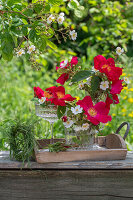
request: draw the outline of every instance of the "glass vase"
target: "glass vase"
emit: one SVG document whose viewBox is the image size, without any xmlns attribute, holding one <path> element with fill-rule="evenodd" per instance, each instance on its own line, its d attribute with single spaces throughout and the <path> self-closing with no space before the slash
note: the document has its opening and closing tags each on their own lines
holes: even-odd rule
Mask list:
<svg viewBox="0 0 133 200">
<path fill-rule="evenodd" d="M 98 142 L 97 133 L 97 131 L 92 129 L 76 131 L 73 129 L 67 129 L 66 132 L 66 143 L 71 146 L 71 149 L 76 150 L 82 151 L 86 150 L 84 151 L 91 150 L 100 150 L 105 148 L 100 147 L 97 142 Z"/>
<path fill-rule="evenodd" d="M 71 148 L 74 150 L 87 150 L 91 148 L 91 147 L 94 143 L 95 134 L 94 133 L 91 129 L 91 131 L 89 130 L 84 130 L 76 131 L 73 129 L 67 129 L 66 132 L 66 143 L 69 145 L 71 145 Z"/>
<path fill-rule="evenodd" d="M 36 116 L 37 114 L 37 116 L 42 118 L 50 123 L 50 128 L 51 138 L 50 143 L 54 143 L 53 130 L 53 126 L 54 122 L 58 120 L 57 113 L 57 106 L 53 105 L 45 105 L 43 106 L 39 104 L 35 104 Z"/>
</svg>

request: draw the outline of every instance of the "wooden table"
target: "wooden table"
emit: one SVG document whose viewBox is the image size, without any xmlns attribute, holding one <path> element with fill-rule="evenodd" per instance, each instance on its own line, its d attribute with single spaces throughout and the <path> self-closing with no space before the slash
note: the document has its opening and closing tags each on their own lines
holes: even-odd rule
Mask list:
<svg viewBox="0 0 133 200">
<path fill-rule="evenodd" d="M 64 200 L 105 200 L 133 200 L 133 152 L 128 152 L 127 159 L 119 161 L 95 161 L 74 162 L 60 163 L 38 164 L 35 162 L 31 162 L 30 166 L 26 162 L 23 166 L 21 162 L 10 161 L 8 152 L 0 152 L 0 200 Z"/>
</svg>

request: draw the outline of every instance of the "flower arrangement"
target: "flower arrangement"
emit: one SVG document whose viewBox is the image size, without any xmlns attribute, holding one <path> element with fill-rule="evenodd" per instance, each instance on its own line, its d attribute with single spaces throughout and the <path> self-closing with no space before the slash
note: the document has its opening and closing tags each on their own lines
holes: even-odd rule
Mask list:
<svg viewBox="0 0 133 200">
<path fill-rule="evenodd" d="M 120 77 L 122 74 L 122 68 L 118 66 L 115 62 L 113 58 L 109 58 L 107 59 L 101 55 L 99 55 L 94 58 L 94 67 L 90 70 L 81 70 L 81 66 L 79 61 L 77 57 L 73 56 L 71 60 L 72 61 L 64 60 L 55 68 L 60 75 L 56 82 L 62 85 L 64 85 L 66 81 L 70 81 L 69 85 L 74 86 L 72 85 L 77 84 L 79 90 L 84 90 L 86 95 L 82 100 L 78 100 L 74 98 L 69 94 L 65 94 L 65 88 L 62 86 L 55 86 L 48 88 L 44 91 L 38 87 L 34 87 L 35 98 L 36 96 L 40 104 L 43 105 L 53 104 L 58 107 L 57 114 L 58 118 L 62 119 L 64 125 L 67 129 L 72 128 L 79 133 L 85 131 L 96 130 L 100 130 L 100 124 L 104 124 L 103 125 L 112 120 L 111 114 L 109 116 L 110 108 L 111 104 L 118 104 L 119 100 L 118 96 L 121 92 L 124 86 L 128 85 L 127 84 L 126 78 L 122 79 Z M 119 55 L 121 50 L 117 47 L 116 54 L 119 49 Z"/>
</svg>

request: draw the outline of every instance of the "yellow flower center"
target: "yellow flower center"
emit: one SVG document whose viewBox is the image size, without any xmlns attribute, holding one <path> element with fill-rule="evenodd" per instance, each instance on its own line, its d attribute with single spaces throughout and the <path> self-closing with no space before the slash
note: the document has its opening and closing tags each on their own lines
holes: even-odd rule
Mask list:
<svg viewBox="0 0 133 200">
<path fill-rule="evenodd" d="M 20 55 L 23 53 L 20 51 L 17 53 Z"/>
<path fill-rule="evenodd" d="M 111 69 L 112 68 L 108 65 L 106 64 L 102 66 L 102 69 L 107 69 L 108 71 L 108 73 Z"/>
<path fill-rule="evenodd" d="M 88 111 L 88 112 L 91 117 L 95 117 L 97 115 L 97 111 L 93 108 L 89 108 Z"/>
<path fill-rule="evenodd" d="M 83 128 L 86 128 L 87 126 L 88 125 L 83 125 Z"/>
<path fill-rule="evenodd" d="M 76 109 L 76 113 L 78 110 L 79 109 Z"/>
<path fill-rule="evenodd" d="M 101 86 L 106 87 L 106 83 L 105 83 Z"/>
<path fill-rule="evenodd" d="M 76 33 L 74 33 L 73 32 L 72 37 L 76 37 Z"/>
<path fill-rule="evenodd" d="M 45 91 L 44 92 L 44 96 L 47 98 L 51 98 L 52 96 L 52 95 Z"/>
<path fill-rule="evenodd" d="M 57 92 L 57 96 L 59 100 L 60 99 L 64 97 L 65 95 L 63 93 L 59 92 Z"/>
<path fill-rule="evenodd" d="M 121 53 L 121 49 L 117 49 L 117 52 Z"/>
<path fill-rule="evenodd" d="M 30 46 L 29 51 L 33 51 L 33 47 L 31 47 Z"/>
</svg>

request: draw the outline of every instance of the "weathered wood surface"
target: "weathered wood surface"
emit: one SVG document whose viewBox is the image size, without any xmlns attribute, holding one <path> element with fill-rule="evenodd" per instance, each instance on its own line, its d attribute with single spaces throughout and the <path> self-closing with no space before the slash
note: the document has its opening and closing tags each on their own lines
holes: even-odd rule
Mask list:
<svg viewBox="0 0 133 200">
<path fill-rule="evenodd" d="M 27 170 L 0 170 L 0 200 L 65 200 L 122 200 L 126 200 L 133 199 L 133 170 Z"/>
<path fill-rule="evenodd" d="M 9 158 L 9 152 L 0 152 L 0 169 L 18 169 L 22 168 L 27 169 L 64 169 L 133 169 L 133 152 L 128 152 L 127 155 L 126 160 L 112 161 L 83 161 L 69 162 L 59 163 L 55 163 L 39 164 L 35 162 L 30 162 L 30 164 L 26 163 L 24 165 L 20 162 L 15 161 L 11 161 Z"/>
<path fill-rule="evenodd" d="M 128 152 L 126 160 L 116 161 L 93 161 L 75 162 L 55 163 L 43 164 L 39 164 L 35 162 L 31 162 L 29 166 L 26 162 L 23 167 L 22 162 L 10 161 L 9 158 L 9 152 L 0 152 L 0 200 L 65 200 L 127 200 L 129 199 L 133 200 L 133 170 L 129 169 L 133 169 L 133 152 Z M 19 169 L 24 168 L 21 170 Z"/>
</svg>

